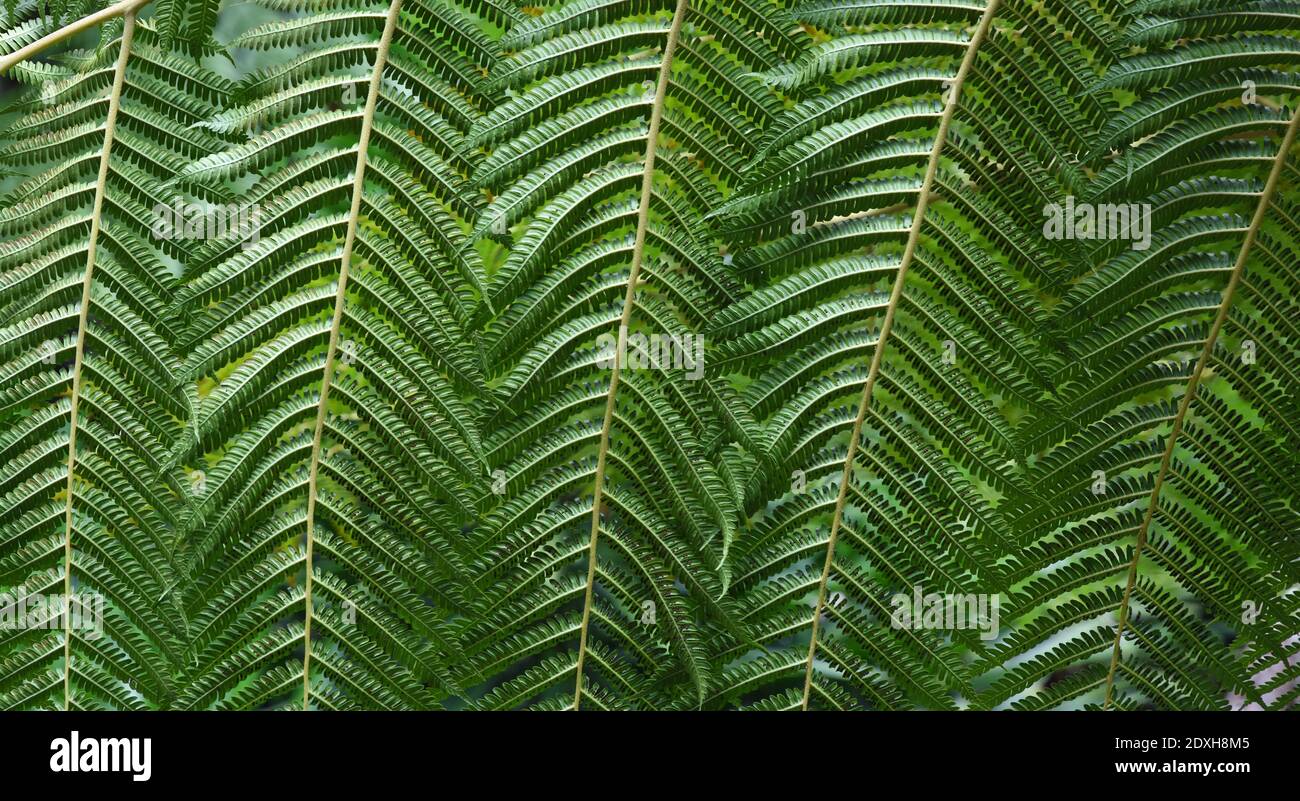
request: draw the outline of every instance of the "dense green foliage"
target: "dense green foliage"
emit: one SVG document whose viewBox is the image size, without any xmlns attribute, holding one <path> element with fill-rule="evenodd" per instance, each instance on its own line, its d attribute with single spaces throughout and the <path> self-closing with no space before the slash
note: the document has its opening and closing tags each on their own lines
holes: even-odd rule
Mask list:
<svg viewBox="0 0 1300 801">
<path fill-rule="evenodd" d="M 501 0 L 259 0 L 257 8 L 179 1 L 131 4 L 91 29 L 14 65 L 0 173 L 0 591 L 104 599 L 102 627 L 0 628 L 0 708 L 839 709 L 1286 708 L 1300 701 L 1300 211 L 1300 6 L 1279 0 L 566 0 L 534 6 Z M 5 6 L 0 52 L 12 53 L 109 3 L 20 1 Z M 934 593 L 996 601 L 994 629 L 896 617 L 900 602 Z M 1125 230 L 1069 227 L 1083 207 L 1126 216 Z M 682 343 L 674 364 L 637 362 L 638 345 Z"/>
</svg>

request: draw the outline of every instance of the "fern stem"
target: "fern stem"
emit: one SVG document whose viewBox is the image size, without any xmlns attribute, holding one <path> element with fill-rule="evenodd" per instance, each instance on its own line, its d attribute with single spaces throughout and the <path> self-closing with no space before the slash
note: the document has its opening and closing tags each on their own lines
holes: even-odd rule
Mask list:
<svg viewBox="0 0 1300 801">
<path fill-rule="evenodd" d="M 310 455 L 306 517 L 304 657 L 303 674 L 303 710 L 310 710 L 310 661 L 313 608 L 312 594 L 313 584 L 314 516 L 318 490 L 317 482 L 324 427 L 327 415 L 329 391 L 336 365 L 336 357 L 343 313 L 351 258 L 355 241 L 363 194 L 368 148 L 383 72 L 396 26 L 402 0 L 391 0 L 377 50 L 366 102 L 362 118 L 350 210 L 341 259 L 338 282 Z"/>
<path fill-rule="evenodd" d="M 801 708 L 806 712 L 809 704 L 821 617 L 824 611 L 829 577 L 846 500 L 858 443 L 882 361 L 884 350 L 902 294 L 907 273 L 917 248 L 930 194 L 946 138 L 962 87 L 973 65 L 977 51 L 990 27 L 1001 0 L 989 0 L 967 47 L 957 73 L 950 85 L 948 98 L 943 111 L 920 189 L 913 220 L 878 336 L 849 441 L 827 546 L 827 553 L 818 587 L 818 597 L 814 611 Z"/>
<path fill-rule="evenodd" d="M 85 343 L 98 238 L 112 146 L 127 62 L 134 33 L 135 18 L 133 9 L 126 12 L 119 56 L 116 63 L 105 126 L 104 137 L 91 215 L 91 227 L 88 241 L 86 266 L 83 278 L 71 390 L 69 444 L 68 448 L 65 520 L 64 577 L 64 711 L 70 708 L 72 570 L 73 556 L 72 549 L 76 448 Z"/>
<path fill-rule="evenodd" d="M 1220 304 L 1175 415 L 1145 512 L 1137 533 L 1134 551 L 1128 570 L 1126 587 L 1119 605 L 1117 627 L 1102 709 L 1108 709 L 1112 703 L 1115 677 L 1120 663 L 1122 636 L 1128 621 L 1130 598 L 1135 587 L 1138 566 L 1159 501 L 1159 496 L 1172 462 L 1172 457 L 1189 409 L 1195 397 L 1203 372 L 1211 357 L 1220 331 L 1227 318 L 1236 291 L 1243 277 L 1247 261 L 1274 195 L 1300 123 L 1300 107 L 1298 107 L 1286 130 L 1227 284 L 1223 292 Z"/>
<path fill-rule="evenodd" d="M 653 184 L 658 135 L 674 53 L 689 0 L 678 0 L 665 45 L 649 122 L 641 192 L 634 246 L 626 293 L 619 324 L 617 354 L 624 353 L 638 279 L 644 256 L 644 249 Z M 616 357 L 611 368 L 611 375 L 599 446 L 595 478 L 589 549 L 589 559 L 578 654 L 575 668 L 576 682 L 573 709 L 579 710 L 582 696 L 583 670 L 595 579 L 597 547 L 608 448 L 621 372 L 620 359 Z"/>
<path fill-rule="evenodd" d="M 119 0 L 121 1 L 68 24 L 0 59 L 0 75 L 6 72 L 13 66 L 33 56 L 52 45 L 71 37 L 90 27 L 122 15 L 133 17 L 135 11 L 147 4 L 148 0 Z"/>
</svg>

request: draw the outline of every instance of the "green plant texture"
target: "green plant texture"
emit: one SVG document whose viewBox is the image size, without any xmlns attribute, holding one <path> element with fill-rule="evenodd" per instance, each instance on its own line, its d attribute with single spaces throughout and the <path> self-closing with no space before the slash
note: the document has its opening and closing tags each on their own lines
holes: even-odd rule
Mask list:
<svg viewBox="0 0 1300 801">
<path fill-rule="evenodd" d="M 701 0 L 451 0 L 7 0 L 0 17 L 0 449 L 0 709 L 839 710 L 1288 709 L 1300 703 L 1300 5 L 1284 0 Z"/>
</svg>

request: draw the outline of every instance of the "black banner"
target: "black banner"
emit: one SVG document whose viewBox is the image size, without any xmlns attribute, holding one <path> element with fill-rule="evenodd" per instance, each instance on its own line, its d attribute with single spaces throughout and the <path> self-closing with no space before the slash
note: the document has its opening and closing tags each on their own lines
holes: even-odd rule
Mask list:
<svg viewBox="0 0 1300 801">
<path fill-rule="evenodd" d="M 1230 782 L 1263 778 L 1279 784 L 1293 778 L 1298 756 L 1296 716 L 1263 714 L 933 713 L 826 714 L 652 713 L 628 714 L 201 713 L 19 713 L 0 716 L 0 763 L 7 777 L 43 788 L 110 786 L 128 794 L 162 788 L 209 792 L 343 787 L 379 781 L 385 786 L 426 786 L 470 776 L 486 792 L 557 791 L 557 782 L 608 778 L 622 788 L 637 776 L 672 787 L 698 773 L 709 783 L 756 786 L 798 781 L 802 772 L 839 783 L 874 774 L 915 777 L 919 787 L 1051 787 L 1106 783 Z"/>
</svg>

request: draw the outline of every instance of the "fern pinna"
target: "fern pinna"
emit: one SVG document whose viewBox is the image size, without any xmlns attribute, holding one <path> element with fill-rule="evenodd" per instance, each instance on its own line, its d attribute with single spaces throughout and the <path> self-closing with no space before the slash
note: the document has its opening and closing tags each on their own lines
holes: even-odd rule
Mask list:
<svg viewBox="0 0 1300 801">
<path fill-rule="evenodd" d="M 1297 313 L 1299 14 L 1273 0 L 971 0 L 573 0 L 535 5 L 499 0 L 27 3 L 5 7 L 0 66 L 15 83 L 0 161 L 0 510 L 0 707 L 16 708 L 247 709 L 818 709 L 1289 708 L 1300 698 Z"/>
</svg>

